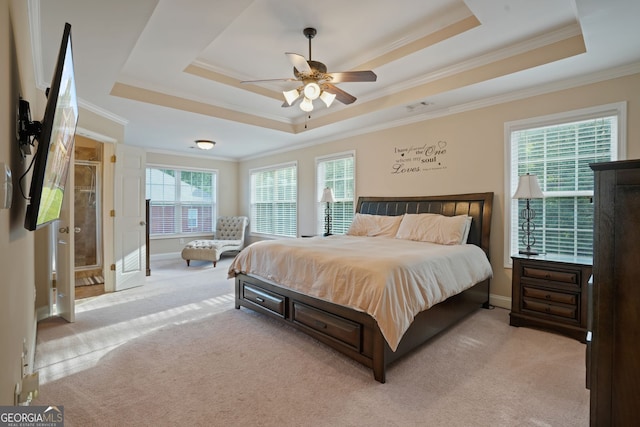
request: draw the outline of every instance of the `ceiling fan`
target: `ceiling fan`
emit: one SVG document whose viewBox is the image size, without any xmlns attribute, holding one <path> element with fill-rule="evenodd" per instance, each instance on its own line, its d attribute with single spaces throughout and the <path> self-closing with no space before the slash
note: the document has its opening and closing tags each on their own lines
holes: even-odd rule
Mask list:
<svg viewBox="0 0 640 427">
<path fill-rule="evenodd" d="M 301 100 L 300 108 L 307 113 L 313 110 L 313 100 L 320 98 L 328 108 L 335 99 L 344 104 L 350 104 L 357 100 L 354 96 L 338 88 L 333 84 L 344 82 L 371 82 L 376 81 L 377 77 L 373 71 L 352 71 L 328 73 L 325 64 L 311 59 L 311 40 L 317 33 L 316 29 L 308 27 L 303 30 L 304 36 L 308 39 L 309 47 L 309 57 L 308 61 L 304 56 L 294 53 L 284 53 L 292 64 L 295 78 L 288 78 L 244 81 L 240 83 L 255 83 L 275 81 L 298 81 L 302 83 L 298 88 L 283 92 L 285 99 L 284 107 L 292 106 Z"/>
</svg>

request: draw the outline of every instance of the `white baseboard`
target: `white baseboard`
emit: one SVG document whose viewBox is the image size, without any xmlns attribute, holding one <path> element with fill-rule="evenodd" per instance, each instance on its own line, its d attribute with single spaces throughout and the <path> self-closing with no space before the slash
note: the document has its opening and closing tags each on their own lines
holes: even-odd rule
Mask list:
<svg viewBox="0 0 640 427">
<path fill-rule="evenodd" d="M 154 254 L 150 255 L 150 260 L 155 261 L 172 260 L 181 259 L 181 253 L 179 252 L 174 252 L 170 253 Z"/>
<path fill-rule="evenodd" d="M 494 306 L 511 310 L 511 298 L 502 296 L 500 295 L 490 294 L 490 304 Z"/>
</svg>

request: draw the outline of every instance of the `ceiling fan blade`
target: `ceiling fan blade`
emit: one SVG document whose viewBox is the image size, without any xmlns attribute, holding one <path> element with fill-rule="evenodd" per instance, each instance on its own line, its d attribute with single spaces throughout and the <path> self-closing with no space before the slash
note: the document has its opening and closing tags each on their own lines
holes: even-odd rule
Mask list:
<svg viewBox="0 0 640 427">
<path fill-rule="evenodd" d="M 298 71 L 302 73 L 311 73 L 312 71 L 305 57 L 301 55 L 294 53 L 287 52 L 285 54 L 288 58 L 291 63 Z"/>
<path fill-rule="evenodd" d="M 251 84 L 254 83 L 273 82 L 282 82 L 293 81 L 297 81 L 297 79 L 291 78 L 279 78 L 277 79 L 264 79 L 258 80 L 242 81 L 239 83 L 243 84 L 247 83 Z"/>
<path fill-rule="evenodd" d="M 337 100 L 344 104 L 350 104 L 356 101 L 357 98 L 350 94 L 338 88 L 338 87 L 328 83 L 324 84 L 324 90 L 332 94 L 335 94 Z"/>
<path fill-rule="evenodd" d="M 373 82 L 377 80 L 377 76 L 374 72 L 370 70 L 364 71 L 355 71 L 339 72 L 327 73 L 332 77 L 331 81 L 332 83 L 351 82 Z"/>
</svg>

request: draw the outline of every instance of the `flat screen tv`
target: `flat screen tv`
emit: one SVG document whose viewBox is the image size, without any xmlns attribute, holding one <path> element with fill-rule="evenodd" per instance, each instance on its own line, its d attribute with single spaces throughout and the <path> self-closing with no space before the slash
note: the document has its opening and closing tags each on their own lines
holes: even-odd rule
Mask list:
<svg viewBox="0 0 640 427">
<path fill-rule="evenodd" d="M 60 218 L 61 211 L 68 171 L 73 152 L 74 141 L 78 117 L 78 109 L 74 73 L 71 36 L 71 25 L 66 22 L 50 88 L 47 93 L 47 101 L 43 120 L 40 125 L 40 132 L 34 136 L 38 143 L 35 157 L 24 226 L 28 230 L 34 230 Z"/>
</svg>

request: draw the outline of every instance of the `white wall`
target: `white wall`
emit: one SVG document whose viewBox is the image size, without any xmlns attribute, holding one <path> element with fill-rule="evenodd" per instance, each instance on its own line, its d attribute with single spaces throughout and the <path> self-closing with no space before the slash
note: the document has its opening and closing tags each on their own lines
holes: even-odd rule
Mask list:
<svg viewBox="0 0 640 427">
<path fill-rule="evenodd" d="M 18 189 L 18 179 L 26 169 L 27 165 L 20 156 L 15 137 L 16 123 L 16 104 L 20 95 L 32 102 L 31 108 L 32 114 L 37 114 L 38 110 L 37 98 L 30 59 L 24 52 L 30 53 L 30 44 L 26 14 L 26 2 L 18 1 L 7 2 L 3 1 L 0 5 L 0 160 L 11 167 L 14 182 L 13 203 L 11 209 L 0 209 L 0 287 L 2 291 L 0 301 L 0 405 L 14 405 L 14 385 L 20 380 L 23 346 L 24 341 L 28 350 L 27 361 L 33 360 L 36 322 L 34 306 L 35 292 L 34 263 L 34 235 L 23 228 L 26 204 Z M 33 369 L 30 364 L 26 370 Z"/>
</svg>

